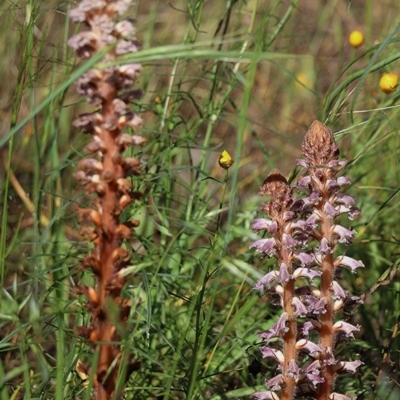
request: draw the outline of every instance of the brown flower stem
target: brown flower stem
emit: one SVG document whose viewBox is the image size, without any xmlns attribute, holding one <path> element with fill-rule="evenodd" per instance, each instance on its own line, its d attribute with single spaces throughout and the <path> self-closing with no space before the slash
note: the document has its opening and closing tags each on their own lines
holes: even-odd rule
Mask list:
<svg viewBox="0 0 400 400">
<path fill-rule="evenodd" d="M 325 299 L 326 308 L 326 312 L 320 315 L 320 321 L 321 325 L 320 332 L 320 342 L 324 349 L 328 348 L 333 349 L 333 330 L 332 330 L 334 315 L 332 308 L 332 298 L 330 289 L 333 279 L 333 257 L 331 253 L 325 259 L 322 264 L 321 289 L 321 298 Z M 322 375 L 325 381 L 320 384 L 317 397 L 318 400 L 326 400 L 333 390 L 334 376 L 333 366 L 327 365 L 322 369 Z M 321 359 L 325 359 L 325 354 L 321 354 Z"/>
<path fill-rule="evenodd" d="M 334 268 L 333 264 L 334 260 L 333 253 L 326 255 L 322 262 L 321 271 L 322 269 L 321 284 L 321 297 L 325 302 L 325 313 L 320 314 L 320 320 L 321 326 L 319 331 L 320 337 L 320 343 L 325 351 L 321 355 L 321 362 L 326 358 L 326 349 L 331 349 L 332 352 L 334 343 L 333 341 L 334 335 L 333 331 L 334 313 L 332 306 L 332 298 L 331 287 L 334 277 Z M 321 374 L 324 378 L 324 381 L 319 386 L 317 397 L 318 400 L 327 400 L 333 390 L 334 376 L 335 375 L 331 365 L 325 365 L 322 369 Z M 327 239 L 330 244 L 331 242 L 331 230 L 332 224 L 328 217 L 325 214 L 321 222 L 321 236 Z M 322 200 L 318 207 L 319 211 L 324 214 L 325 199 L 329 197 L 330 194 L 322 193 Z"/>
<path fill-rule="evenodd" d="M 284 293 L 283 298 L 285 311 L 289 316 L 287 324 L 288 329 L 287 333 L 283 336 L 284 346 L 284 353 L 285 361 L 283 367 L 283 372 L 285 382 L 285 386 L 281 393 L 281 400 L 289 400 L 293 399 L 296 386 L 295 378 L 284 376 L 287 374 L 290 360 L 296 360 L 297 356 L 296 344 L 297 328 L 297 324 L 292 303 L 295 287 L 295 280 L 291 279 L 288 283 L 284 285 Z"/>
</svg>

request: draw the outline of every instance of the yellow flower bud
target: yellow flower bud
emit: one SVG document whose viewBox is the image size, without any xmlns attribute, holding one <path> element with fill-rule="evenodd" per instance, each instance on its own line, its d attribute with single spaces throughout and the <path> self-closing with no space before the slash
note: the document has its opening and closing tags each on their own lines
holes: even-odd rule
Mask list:
<svg viewBox="0 0 400 400">
<path fill-rule="evenodd" d="M 364 43 L 364 36 L 362 32 L 356 30 L 352 32 L 351 32 L 349 36 L 349 41 L 350 45 L 356 48 L 360 46 Z"/>
<path fill-rule="evenodd" d="M 219 158 L 219 165 L 223 168 L 228 170 L 233 163 L 233 160 L 230 155 L 225 149 L 221 154 Z"/>
<path fill-rule="evenodd" d="M 398 77 L 396 74 L 392 73 L 385 73 L 381 78 L 379 84 L 380 89 L 385 92 L 389 93 L 393 92 L 396 88 L 398 83 Z"/>
</svg>

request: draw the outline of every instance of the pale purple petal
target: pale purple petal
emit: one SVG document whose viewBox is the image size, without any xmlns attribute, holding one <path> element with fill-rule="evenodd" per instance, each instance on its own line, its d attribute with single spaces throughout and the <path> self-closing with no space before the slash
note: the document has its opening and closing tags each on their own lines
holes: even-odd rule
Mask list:
<svg viewBox="0 0 400 400">
<path fill-rule="evenodd" d="M 312 322 L 314 321 L 307 321 L 302 324 L 299 325 L 299 331 L 303 337 L 308 337 L 311 330 L 315 330 L 316 328 L 314 323 Z"/>
<path fill-rule="evenodd" d="M 360 210 L 356 207 L 350 207 L 350 211 L 348 213 L 348 218 L 351 220 L 355 219 L 354 218 L 359 216 L 360 214 Z"/>
<path fill-rule="evenodd" d="M 284 382 L 282 374 L 280 374 L 270 379 L 265 381 L 265 385 L 270 389 L 274 391 L 279 390 L 280 390 Z"/>
<path fill-rule="evenodd" d="M 326 165 L 330 168 L 334 168 L 343 167 L 346 165 L 347 165 L 348 161 L 344 158 L 345 159 L 338 161 L 340 160 L 333 160 L 329 161 L 328 165 Z"/>
<path fill-rule="evenodd" d="M 282 352 L 279 350 L 272 349 L 271 347 L 267 346 L 263 346 L 259 348 L 262 354 L 263 358 L 273 358 L 281 364 L 283 364 L 284 360 L 284 356 Z"/>
<path fill-rule="evenodd" d="M 340 189 L 340 187 L 337 182 L 337 181 L 332 179 L 328 179 L 325 185 L 325 186 L 331 193 L 336 192 Z"/>
<path fill-rule="evenodd" d="M 311 183 L 311 177 L 309 176 L 303 176 L 305 177 L 300 178 L 297 183 L 297 186 L 302 187 L 308 187 Z"/>
<path fill-rule="evenodd" d="M 283 219 L 285 222 L 293 219 L 294 217 L 295 219 L 296 214 L 292 211 L 285 211 L 283 214 Z"/>
<path fill-rule="evenodd" d="M 268 330 L 264 332 L 258 333 L 257 336 L 263 339 L 268 343 L 269 340 L 274 337 L 282 337 L 288 330 L 289 329 L 286 324 L 289 318 L 289 315 L 285 312 L 283 312 L 278 321 L 274 324 Z"/>
<path fill-rule="evenodd" d="M 340 256 L 334 261 L 334 265 L 335 267 L 340 266 L 346 267 L 348 269 L 353 273 L 355 273 L 357 268 L 364 268 L 365 266 L 362 261 L 353 259 L 353 258 L 346 256 Z"/>
<path fill-rule="evenodd" d="M 253 288 L 256 290 L 264 290 L 269 289 L 272 282 L 276 280 L 278 276 L 278 272 L 274 270 L 270 272 L 269 272 L 256 283 Z"/>
<path fill-rule="evenodd" d="M 291 303 L 291 304 L 295 309 L 295 315 L 299 317 L 305 317 L 309 311 L 308 310 L 305 304 L 301 302 L 301 300 L 297 297 L 293 297 Z"/>
<path fill-rule="evenodd" d="M 319 247 L 316 251 L 316 253 L 320 256 L 326 256 L 332 253 L 333 253 L 333 251 L 331 247 L 329 246 L 328 241 L 325 237 L 323 239 L 322 237 L 321 243 Z M 319 262 L 318 258 L 317 259 Z"/>
<path fill-rule="evenodd" d="M 321 346 L 316 344 L 309 340 L 305 339 L 300 339 L 296 344 L 296 349 L 300 350 L 304 350 L 306 351 L 313 357 L 317 356 L 323 350 Z"/>
<path fill-rule="evenodd" d="M 297 165 L 302 167 L 306 169 L 308 168 L 308 166 L 305 160 L 303 159 L 297 159 L 296 161 Z"/>
<path fill-rule="evenodd" d="M 322 275 L 322 271 L 316 270 L 311 269 L 302 267 L 303 268 L 298 268 L 294 271 L 293 276 L 294 279 L 301 278 L 299 277 L 304 277 L 310 280 L 311 282 L 315 277 L 319 277 Z"/>
<path fill-rule="evenodd" d="M 310 205 L 315 206 L 319 204 L 322 199 L 321 195 L 317 191 L 313 191 L 310 195 L 310 196 L 303 199 L 304 205 L 306 206 Z"/>
<path fill-rule="evenodd" d="M 315 262 L 315 258 L 313 254 L 306 253 L 302 252 L 296 252 L 294 255 L 295 258 L 298 259 L 303 267 L 308 267 L 313 266 L 313 265 Z"/>
<path fill-rule="evenodd" d="M 326 380 L 323 377 L 318 374 L 314 374 L 310 373 L 306 375 L 308 379 L 313 385 L 315 387 L 317 387 L 317 385 L 324 382 Z"/>
<path fill-rule="evenodd" d="M 251 395 L 254 399 L 259 400 L 280 400 L 280 399 L 276 393 L 270 391 L 266 391 L 264 392 L 256 392 Z"/>
<path fill-rule="evenodd" d="M 353 240 L 356 233 L 356 231 L 351 231 L 340 225 L 333 225 L 331 228 L 331 232 L 336 234 L 337 235 L 339 239 L 339 243 L 349 243 Z"/>
<path fill-rule="evenodd" d="M 355 204 L 355 198 L 349 195 L 342 193 L 337 193 L 335 197 L 336 197 L 336 202 L 344 205 L 348 207 L 349 207 Z"/>
<path fill-rule="evenodd" d="M 79 7 L 71 10 L 69 15 L 72 21 L 76 23 L 80 23 L 86 21 L 87 17 L 86 12 Z"/>
<path fill-rule="evenodd" d="M 286 283 L 292 278 L 289 272 L 288 268 L 286 264 L 282 262 L 280 266 L 279 274 L 277 280 L 278 282 L 282 283 Z"/>
<path fill-rule="evenodd" d="M 365 364 L 364 363 L 358 360 L 357 361 L 341 362 L 339 362 L 337 367 L 336 368 L 336 369 L 339 373 L 343 371 L 345 371 L 355 373 L 357 368 L 361 365 Z"/>
<path fill-rule="evenodd" d="M 354 338 L 353 332 L 358 332 L 360 329 L 360 325 L 355 326 L 351 324 L 344 321 L 337 321 L 333 326 L 333 331 L 335 332 L 340 331 L 344 333 L 347 337 L 351 337 Z"/>
<path fill-rule="evenodd" d="M 286 373 L 286 375 L 295 379 L 296 380 L 298 379 L 301 372 L 301 371 L 296 362 L 293 358 L 292 360 L 289 361 L 288 369 Z"/>
<path fill-rule="evenodd" d="M 275 246 L 277 241 L 273 238 L 268 238 L 266 239 L 262 239 L 258 240 L 250 245 L 249 248 L 256 248 L 257 253 L 262 253 L 267 255 L 271 258 L 276 252 Z"/>
<path fill-rule="evenodd" d="M 321 364 L 320 360 L 316 360 L 304 368 L 304 372 L 307 373 L 319 374 L 321 369 Z"/>
<path fill-rule="evenodd" d="M 307 303 L 309 304 L 309 308 L 313 310 L 311 311 L 315 314 L 322 314 L 326 313 L 326 307 L 325 300 L 322 298 L 320 299 L 314 296 L 307 296 Z"/>
<path fill-rule="evenodd" d="M 283 247 L 286 249 L 290 250 L 294 250 L 297 245 L 297 241 L 290 235 L 286 233 L 283 233 L 282 238 Z"/>
<path fill-rule="evenodd" d="M 324 363 L 326 365 L 334 365 L 336 364 L 336 360 L 332 351 L 332 349 L 333 348 L 329 347 L 326 349 Z"/>
<path fill-rule="evenodd" d="M 332 293 L 332 298 L 336 300 L 342 299 L 346 298 L 346 293 L 337 281 L 332 281 L 330 289 L 331 289 Z"/>
<path fill-rule="evenodd" d="M 339 213 L 335 208 L 330 202 L 326 202 L 324 206 L 324 211 L 328 219 L 333 220 L 337 215 L 338 217 Z"/>
<path fill-rule="evenodd" d="M 304 367 L 304 372 L 309 380 L 313 385 L 315 387 L 319 384 L 323 382 L 324 382 L 324 378 L 320 375 L 321 364 L 319 360 L 316 360 L 313 362 L 305 368 Z"/>
<path fill-rule="evenodd" d="M 273 221 L 263 218 L 257 218 L 259 219 L 255 219 L 252 223 L 251 228 L 256 231 L 265 230 L 269 229 L 269 228 L 273 222 Z"/>
<path fill-rule="evenodd" d="M 345 176 L 340 176 L 342 177 L 337 178 L 337 182 L 339 186 L 350 185 L 351 183 L 351 179 L 349 177 Z"/>
</svg>

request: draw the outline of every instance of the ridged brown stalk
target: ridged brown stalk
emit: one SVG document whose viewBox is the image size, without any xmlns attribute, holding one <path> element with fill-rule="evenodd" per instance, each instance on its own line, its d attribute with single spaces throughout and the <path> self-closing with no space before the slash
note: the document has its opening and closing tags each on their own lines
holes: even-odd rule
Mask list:
<svg viewBox="0 0 400 400">
<path fill-rule="evenodd" d="M 84 224 L 80 230 L 95 244 L 91 254 L 82 261 L 82 268 L 92 270 L 96 284 L 92 287 L 79 285 L 78 292 L 87 296 L 87 307 L 91 315 L 90 327 L 78 327 L 79 333 L 91 342 L 93 349 L 99 353 L 95 371 L 90 372 L 90 366 L 82 364 L 79 368 L 94 377 L 93 399 L 104 400 L 121 397 L 121 393 L 116 392 L 118 379 L 122 369 L 127 373 L 139 367 L 137 362 L 121 366 L 122 352 L 120 341 L 124 326 L 130 312 L 130 302 L 121 295 L 125 280 L 124 270 L 130 263 L 130 254 L 123 246 L 123 241 L 131 237 L 133 228 L 138 225 L 138 221 L 128 221 L 121 224 L 121 214 L 135 197 L 130 176 L 140 174 L 139 159 L 132 157 L 124 157 L 123 152 L 131 146 L 143 144 L 144 139 L 139 136 L 122 133 L 126 126 L 136 130 L 142 121 L 128 106 L 140 93 L 131 88 L 140 70 L 140 65 L 132 64 L 99 69 L 91 69 L 77 81 L 78 93 L 86 96 L 88 101 L 97 109 L 93 113 L 83 114 L 73 124 L 93 137 L 85 149 L 90 156 L 78 162 L 79 172 L 75 175 L 89 194 L 96 194 L 90 207 L 79 210 L 79 215 Z M 71 11 L 71 17 L 74 21 L 83 23 L 88 29 L 71 38 L 68 43 L 81 58 L 89 58 L 106 48 L 110 48 L 103 61 L 112 61 L 119 55 L 138 50 L 133 23 L 127 20 L 116 21 L 117 15 L 122 15 L 130 5 L 130 1 L 92 0 L 83 0 L 78 7 Z"/>
</svg>

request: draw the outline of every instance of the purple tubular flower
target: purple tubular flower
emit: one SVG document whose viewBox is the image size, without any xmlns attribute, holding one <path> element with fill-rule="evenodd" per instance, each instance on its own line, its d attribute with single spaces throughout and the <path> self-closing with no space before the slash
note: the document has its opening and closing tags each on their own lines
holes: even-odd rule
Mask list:
<svg viewBox="0 0 400 400">
<path fill-rule="evenodd" d="M 308 226 L 312 229 L 316 229 L 318 222 L 320 222 L 320 218 L 317 214 L 313 213 L 310 217 L 308 217 L 306 221 L 305 221 Z"/>
<path fill-rule="evenodd" d="M 265 382 L 266 386 L 272 390 L 273 391 L 280 390 L 284 382 L 282 374 L 279 374 L 274 377 L 270 379 Z"/>
<path fill-rule="evenodd" d="M 250 245 L 249 248 L 256 248 L 257 253 L 261 253 L 266 255 L 270 257 L 274 256 L 276 252 L 276 247 L 275 249 L 276 244 L 276 240 L 272 238 L 267 238 L 269 239 L 262 239 L 258 240 Z"/>
<path fill-rule="evenodd" d="M 311 178 L 310 176 L 306 176 L 298 180 L 297 185 L 297 186 L 302 187 L 308 187 L 311 183 Z"/>
<path fill-rule="evenodd" d="M 292 278 L 289 272 L 288 267 L 285 263 L 281 263 L 278 278 L 278 282 L 282 284 L 287 282 Z"/>
<path fill-rule="evenodd" d="M 342 243 L 350 244 L 351 242 L 354 238 L 356 232 L 355 231 L 351 231 L 347 229 L 340 225 L 337 224 L 332 226 L 331 231 L 333 233 L 337 235 L 338 236 L 338 240 L 341 244 Z"/>
<path fill-rule="evenodd" d="M 282 239 L 282 243 L 284 248 L 292 251 L 296 248 L 297 242 L 290 234 L 284 233 L 283 232 Z"/>
<path fill-rule="evenodd" d="M 324 211 L 327 217 L 332 220 L 340 214 L 336 208 L 329 202 L 326 202 L 324 206 Z"/>
<path fill-rule="evenodd" d="M 279 350 L 272 349 L 272 348 L 268 346 L 264 346 L 260 348 L 263 358 L 274 358 L 279 364 L 283 364 L 284 360 L 284 356 L 282 352 Z"/>
<path fill-rule="evenodd" d="M 301 159 L 297 159 L 296 162 L 297 166 L 300 166 L 304 168 L 305 169 L 309 168 L 308 167 L 308 166 L 305 160 Z"/>
<path fill-rule="evenodd" d="M 302 324 L 299 324 L 299 331 L 304 338 L 308 338 L 309 337 L 309 333 L 311 330 L 315 330 L 317 329 L 316 327 L 317 321 L 314 321 L 310 320 L 312 321 L 307 321 Z"/>
<path fill-rule="evenodd" d="M 338 283 L 338 282 L 334 280 L 331 285 L 332 297 L 333 299 L 337 300 L 346 298 L 346 293 Z"/>
<path fill-rule="evenodd" d="M 292 305 L 295 309 L 295 315 L 301 317 L 306 317 L 306 316 L 309 311 L 306 305 L 297 297 L 293 297 L 292 300 Z"/>
<path fill-rule="evenodd" d="M 351 337 L 354 338 L 353 332 L 356 332 L 360 330 L 360 326 L 359 325 L 355 326 L 351 324 L 344 321 L 338 321 L 333 325 L 333 329 L 335 332 L 340 331 L 344 333 L 347 337 Z"/>
<path fill-rule="evenodd" d="M 269 342 L 271 338 L 277 337 L 281 337 L 288 331 L 288 327 L 286 325 L 287 322 L 289 317 L 287 313 L 283 312 L 278 321 L 270 328 L 267 331 L 256 334 L 261 338 L 264 339 L 267 344 Z"/>
<path fill-rule="evenodd" d="M 81 32 L 76 35 L 72 37 L 68 40 L 67 44 L 75 50 L 80 57 L 85 58 L 92 56 L 94 52 L 98 49 L 98 45 L 97 36 L 93 32 L 89 31 L 87 32 Z"/>
<path fill-rule="evenodd" d="M 134 35 L 135 31 L 134 25 L 130 21 L 126 20 L 125 20 L 118 22 L 115 26 L 114 31 L 116 35 L 117 36 L 125 38 L 131 38 L 135 39 Z"/>
<path fill-rule="evenodd" d="M 301 375 L 301 370 L 298 366 L 295 360 L 293 360 L 293 359 L 289 361 L 289 364 L 288 369 L 286 375 L 296 380 L 299 379 L 300 373 Z"/>
<path fill-rule="evenodd" d="M 319 256 L 316 259 L 320 258 L 322 256 L 326 256 L 332 253 L 333 251 L 333 249 L 329 246 L 328 241 L 325 237 L 321 240 L 320 244 L 321 243 L 319 247 L 316 251 L 317 256 Z"/>
<path fill-rule="evenodd" d="M 339 190 L 341 188 L 335 179 L 328 179 L 326 183 L 326 187 L 329 191 L 333 193 Z"/>
<path fill-rule="evenodd" d="M 336 369 L 338 371 L 346 371 L 350 372 L 355 373 L 357 368 L 362 365 L 363 365 L 363 362 L 356 360 L 357 361 L 339 362 Z"/>
<path fill-rule="evenodd" d="M 321 346 L 316 344 L 309 340 L 305 339 L 300 339 L 296 344 L 296 348 L 300 350 L 303 350 L 309 353 L 310 356 L 314 357 L 318 355 L 323 350 Z"/>
<path fill-rule="evenodd" d="M 258 231 L 264 230 L 268 230 L 274 222 L 268 219 L 264 218 L 258 218 L 253 221 L 251 226 L 253 230 Z"/>
<path fill-rule="evenodd" d="M 365 267 L 362 261 L 353 259 L 353 258 L 344 255 L 339 257 L 334 261 L 334 265 L 335 267 L 340 266 L 346 267 L 348 269 L 353 273 L 355 273 L 357 268 L 363 268 Z"/>
<path fill-rule="evenodd" d="M 288 221 L 292 220 L 296 216 L 295 212 L 291 211 L 285 211 L 283 214 L 283 219 L 285 222 Z"/>
<path fill-rule="evenodd" d="M 294 272 L 293 274 L 293 278 L 296 279 L 301 277 L 305 277 L 311 281 L 316 277 L 320 277 L 322 274 L 322 272 L 317 270 L 313 270 L 308 268 L 297 268 Z"/>
<path fill-rule="evenodd" d="M 255 284 L 253 288 L 257 290 L 265 290 L 270 288 L 273 281 L 277 280 L 278 276 L 278 272 L 276 271 L 272 271 L 268 273 Z"/>
<path fill-rule="evenodd" d="M 321 364 L 319 360 L 315 360 L 303 369 L 302 373 L 307 379 L 314 387 L 318 387 L 316 386 L 324 381 L 324 379 L 321 375 Z"/>
<path fill-rule="evenodd" d="M 304 267 L 312 267 L 315 262 L 315 258 L 313 254 L 310 254 L 302 252 L 295 252 L 294 255 L 295 258 L 300 261 L 301 265 Z"/>
<path fill-rule="evenodd" d="M 269 391 L 264 391 L 266 392 L 256 392 L 252 394 L 252 397 L 257 400 L 280 400 L 279 396 L 277 395 L 273 392 Z"/>
<path fill-rule="evenodd" d="M 310 312 L 312 311 L 315 314 L 324 314 L 326 311 L 326 307 L 325 300 L 312 295 L 306 297 L 308 305 Z"/>
<path fill-rule="evenodd" d="M 353 206 L 356 200 L 355 199 L 355 198 L 349 195 L 342 193 L 338 193 L 335 195 L 335 199 L 336 203 L 342 204 L 346 206 L 347 207 Z"/>
<path fill-rule="evenodd" d="M 344 186 L 352 184 L 351 183 L 351 182 L 350 178 L 345 176 L 340 176 L 342 177 L 337 178 L 337 183 L 340 187 Z"/>
</svg>

